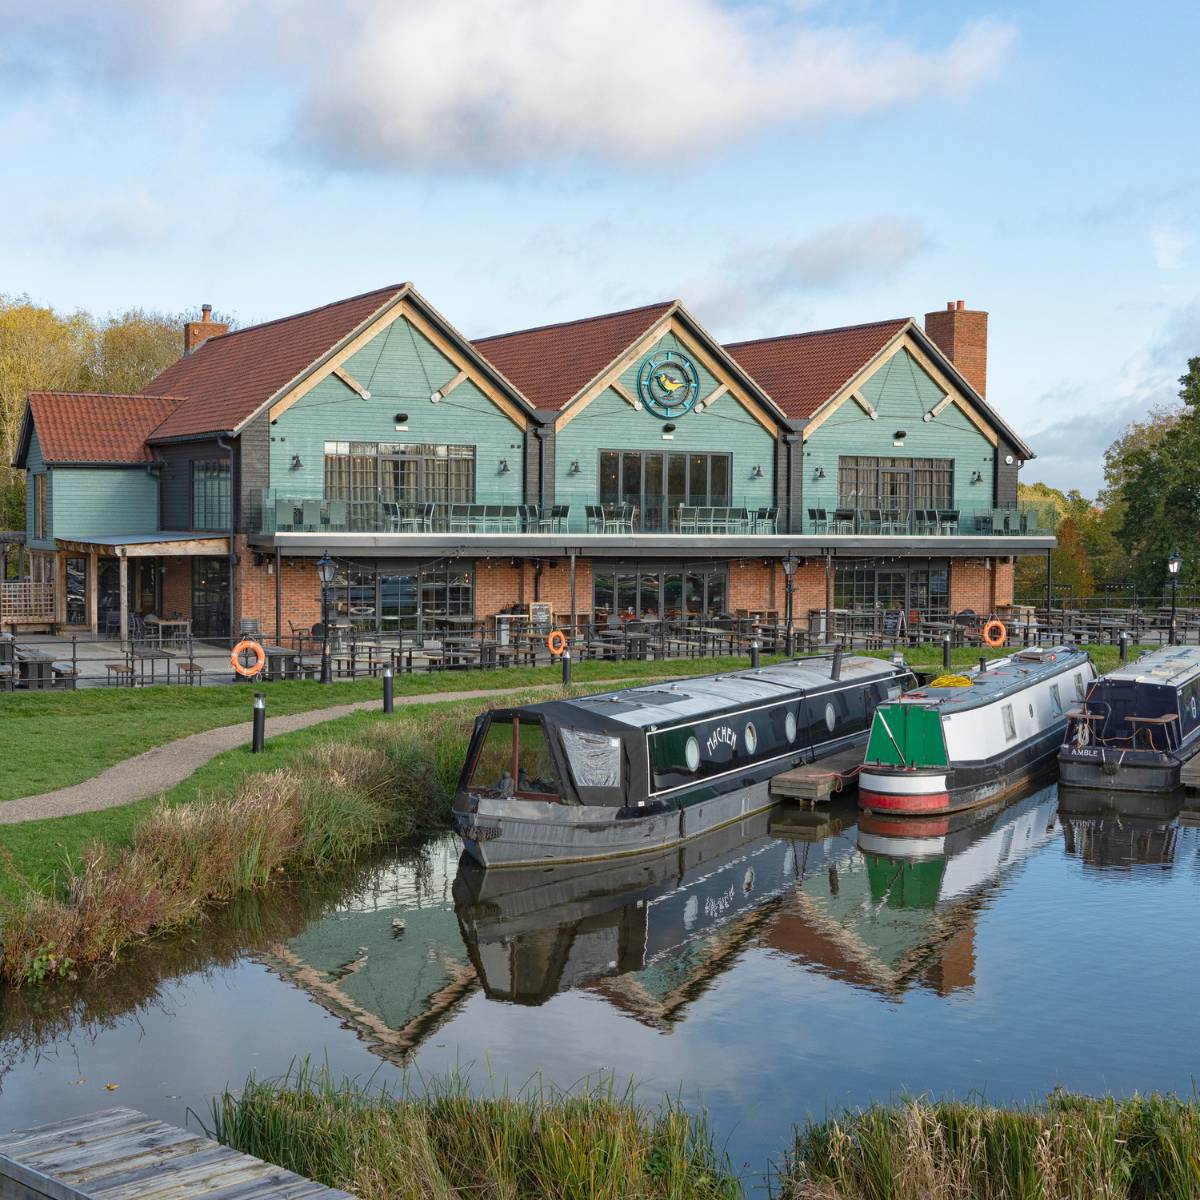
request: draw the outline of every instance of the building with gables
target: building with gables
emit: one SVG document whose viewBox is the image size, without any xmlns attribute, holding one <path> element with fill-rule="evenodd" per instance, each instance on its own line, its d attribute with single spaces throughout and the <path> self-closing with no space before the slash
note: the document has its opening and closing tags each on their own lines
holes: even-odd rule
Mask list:
<svg viewBox="0 0 1200 1200">
<path fill-rule="evenodd" d="M 913 621 L 969 609 L 984 614 L 1011 602 L 1014 557 L 1049 551 L 1054 539 L 1016 505 L 1018 469 L 1034 453 L 985 399 L 988 315 L 955 303 L 925 316 L 721 345 L 678 300 L 471 341 L 406 282 L 233 332 L 205 314 L 184 328 L 184 355 L 137 395 L 30 394 L 14 464 L 28 472 L 27 541 L 33 581 L 45 585 L 57 625 L 101 632 L 125 627 L 130 613 L 189 616 L 197 637 L 224 640 L 246 628 L 283 638 L 318 621 L 322 603 L 314 563 L 326 551 L 339 562 L 333 609 L 366 631 L 429 630 L 549 603 L 557 620 L 784 613 L 790 572 L 797 625 L 832 608 L 902 610 Z"/>
</svg>

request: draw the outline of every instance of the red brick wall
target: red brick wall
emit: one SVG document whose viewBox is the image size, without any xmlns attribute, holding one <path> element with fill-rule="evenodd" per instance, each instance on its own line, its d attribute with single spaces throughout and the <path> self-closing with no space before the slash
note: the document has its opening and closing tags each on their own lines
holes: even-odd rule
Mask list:
<svg viewBox="0 0 1200 1200">
<path fill-rule="evenodd" d="M 993 559 L 994 579 L 994 603 L 996 607 L 1013 604 L 1014 595 L 1015 560 L 1011 559 L 1003 560 Z"/>
<path fill-rule="evenodd" d="M 162 609 L 164 614 L 179 612 L 181 616 L 188 619 L 192 618 L 192 559 L 188 557 L 168 557 L 163 558 Z"/>
<path fill-rule="evenodd" d="M 236 540 L 240 561 L 236 574 L 236 609 L 238 622 L 247 619 L 258 619 L 263 636 L 275 639 L 275 566 L 273 552 L 266 555 L 261 565 L 255 565 L 254 551 L 247 546 L 244 536 Z M 281 561 L 281 636 L 286 639 L 290 631 L 289 621 L 298 628 L 308 629 L 320 619 L 320 586 L 313 558 L 293 558 L 285 556 Z"/>
<path fill-rule="evenodd" d="M 995 606 L 992 570 L 981 560 L 952 560 L 950 571 L 950 603 L 954 611 L 970 609 L 982 615 L 990 613 Z"/>
<path fill-rule="evenodd" d="M 951 361 L 959 372 L 982 397 L 986 394 L 987 344 L 988 313 L 982 311 L 966 309 L 962 301 L 948 303 L 947 309 L 927 313 L 924 321 L 926 333 Z"/>
</svg>

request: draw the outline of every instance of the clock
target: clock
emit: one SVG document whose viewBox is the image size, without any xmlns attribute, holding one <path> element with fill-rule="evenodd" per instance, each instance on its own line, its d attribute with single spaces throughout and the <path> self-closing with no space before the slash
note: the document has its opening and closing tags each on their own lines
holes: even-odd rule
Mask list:
<svg viewBox="0 0 1200 1200">
<path fill-rule="evenodd" d="M 695 366 L 688 356 L 676 350 L 657 352 L 643 360 L 638 371 L 638 394 L 646 409 L 656 416 L 665 419 L 675 419 L 691 411 L 699 400 L 699 377 Z"/>
</svg>

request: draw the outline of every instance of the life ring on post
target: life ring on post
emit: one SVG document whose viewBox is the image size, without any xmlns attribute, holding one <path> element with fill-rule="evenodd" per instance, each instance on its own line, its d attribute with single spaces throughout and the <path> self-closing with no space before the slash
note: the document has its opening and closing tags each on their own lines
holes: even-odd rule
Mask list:
<svg viewBox="0 0 1200 1200">
<path fill-rule="evenodd" d="M 262 646 L 254 640 L 247 639 L 238 643 L 232 650 L 230 657 L 231 666 L 236 673 L 244 677 L 249 677 L 257 675 L 262 671 L 266 663 L 266 656 Z M 241 655 L 246 652 L 251 652 L 254 656 L 254 663 L 250 666 L 246 666 L 241 660 Z"/>
<path fill-rule="evenodd" d="M 997 619 L 992 619 L 983 627 L 982 636 L 984 642 L 991 648 L 997 648 L 1005 644 L 1007 637 L 1007 630 L 1005 625 Z"/>
<path fill-rule="evenodd" d="M 566 651 L 568 643 L 566 636 L 561 630 L 556 629 L 551 632 L 546 640 L 547 647 L 551 654 L 556 657 L 560 656 Z"/>
</svg>

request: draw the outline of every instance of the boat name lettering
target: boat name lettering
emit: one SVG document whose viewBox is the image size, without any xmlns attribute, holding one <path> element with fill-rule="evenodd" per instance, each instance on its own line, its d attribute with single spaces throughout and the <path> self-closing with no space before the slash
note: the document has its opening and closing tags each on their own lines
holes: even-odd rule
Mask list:
<svg viewBox="0 0 1200 1200">
<path fill-rule="evenodd" d="M 729 725 L 720 725 L 710 734 L 706 742 L 706 748 L 710 756 L 722 744 L 727 745 L 732 749 L 736 749 L 737 741 L 737 734 Z"/>
</svg>

